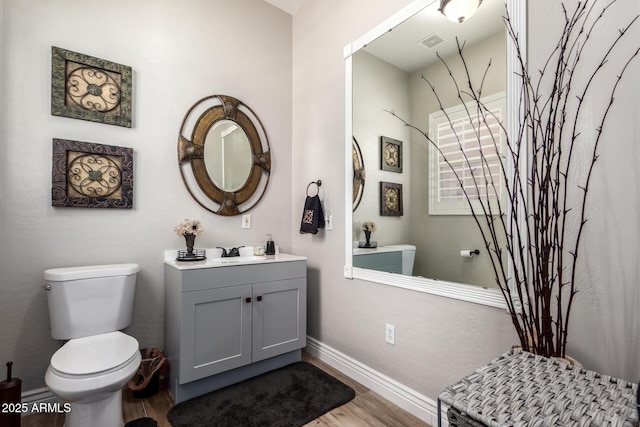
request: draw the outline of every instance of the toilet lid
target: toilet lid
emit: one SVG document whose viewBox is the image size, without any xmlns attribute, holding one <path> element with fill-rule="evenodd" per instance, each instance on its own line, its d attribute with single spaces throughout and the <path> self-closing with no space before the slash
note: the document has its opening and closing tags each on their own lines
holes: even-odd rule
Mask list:
<svg viewBox="0 0 640 427">
<path fill-rule="evenodd" d="M 110 370 L 128 361 L 139 349 L 139 345 L 136 339 L 121 332 L 117 331 L 93 336 L 71 339 L 58 350 L 54 354 L 51 359 L 51 365 L 56 371 L 72 375 L 85 375 Z"/>
</svg>

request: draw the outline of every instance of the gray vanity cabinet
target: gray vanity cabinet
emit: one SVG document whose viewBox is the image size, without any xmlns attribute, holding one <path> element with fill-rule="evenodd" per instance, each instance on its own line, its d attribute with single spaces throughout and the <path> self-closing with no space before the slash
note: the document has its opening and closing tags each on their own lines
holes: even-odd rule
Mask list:
<svg viewBox="0 0 640 427">
<path fill-rule="evenodd" d="M 165 351 L 170 363 L 170 389 L 177 403 L 300 359 L 300 351 L 306 344 L 306 261 L 291 261 L 180 270 L 165 264 Z"/>
</svg>

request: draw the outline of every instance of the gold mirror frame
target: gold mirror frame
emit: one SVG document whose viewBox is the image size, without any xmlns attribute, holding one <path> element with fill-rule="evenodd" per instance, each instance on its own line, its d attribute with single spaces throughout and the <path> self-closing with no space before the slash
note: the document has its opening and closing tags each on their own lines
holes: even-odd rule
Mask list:
<svg viewBox="0 0 640 427">
<path fill-rule="evenodd" d="M 183 181 L 191 196 L 205 209 L 218 215 L 227 216 L 239 215 L 253 208 L 262 199 L 268 183 L 271 167 L 271 154 L 267 136 L 261 122 L 249 107 L 234 97 L 223 95 L 211 95 L 198 100 L 187 112 L 182 122 L 178 139 L 178 163 Z M 204 149 L 206 138 L 213 125 L 220 120 L 230 120 L 239 126 L 248 137 L 252 155 L 252 163 L 247 179 L 242 187 L 235 191 L 226 191 L 215 184 L 206 169 L 204 158 Z"/>
</svg>

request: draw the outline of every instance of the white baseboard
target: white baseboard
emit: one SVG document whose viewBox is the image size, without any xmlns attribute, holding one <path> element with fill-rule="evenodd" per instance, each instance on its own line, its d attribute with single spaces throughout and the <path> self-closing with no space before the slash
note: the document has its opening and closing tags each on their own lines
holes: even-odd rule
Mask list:
<svg viewBox="0 0 640 427">
<path fill-rule="evenodd" d="M 438 415 L 437 402 L 416 391 L 369 367 L 325 344 L 307 335 L 307 344 L 306 351 L 364 386 L 377 393 L 411 414 L 433 426 L 437 426 Z M 446 416 L 443 416 L 442 425 L 447 427 Z"/>
<path fill-rule="evenodd" d="M 46 387 L 41 388 L 23 392 L 21 395 L 21 399 L 22 403 L 32 404 L 35 403 L 53 403 L 58 401 L 57 396 Z"/>
<path fill-rule="evenodd" d="M 21 412 L 21 416 L 26 416 L 36 412 L 50 411 L 53 410 L 51 405 L 58 405 L 59 403 L 57 396 L 46 387 L 25 391 L 21 393 L 21 403 L 27 406 Z"/>
</svg>

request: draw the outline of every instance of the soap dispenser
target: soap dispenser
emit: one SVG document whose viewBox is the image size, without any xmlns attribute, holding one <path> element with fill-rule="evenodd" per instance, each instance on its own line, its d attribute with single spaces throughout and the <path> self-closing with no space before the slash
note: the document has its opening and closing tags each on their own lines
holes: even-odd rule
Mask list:
<svg viewBox="0 0 640 427">
<path fill-rule="evenodd" d="M 275 255 L 275 244 L 273 240 L 271 234 L 267 234 L 268 239 L 266 243 L 266 247 L 265 254 L 268 255 Z"/>
</svg>

